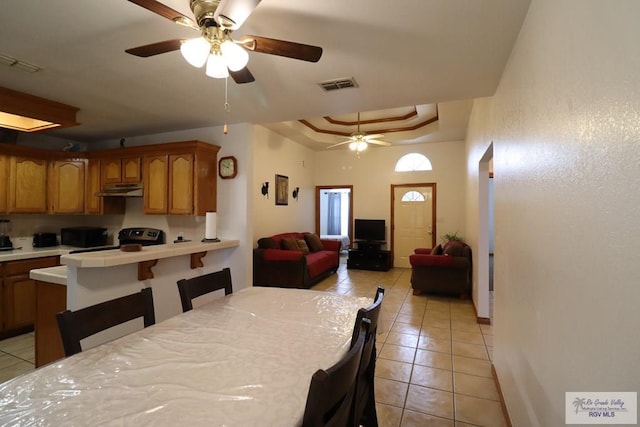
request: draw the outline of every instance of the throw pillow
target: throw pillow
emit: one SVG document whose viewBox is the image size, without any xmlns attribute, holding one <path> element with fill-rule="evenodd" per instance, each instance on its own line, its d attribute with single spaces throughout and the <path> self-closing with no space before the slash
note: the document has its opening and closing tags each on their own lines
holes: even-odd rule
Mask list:
<svg viewBox="0 0 640 427">
<path fill-rule="evenodd" d="M 291 238 L 285 238 L 281 239 L 281 245 L 282 249 L 292 251 L 299 251 L 300 253 L 300 249 L 295 238 L 289 237 Z"/>
<path fill-rule="evenodd" d="M 258 247 L 261 249 L 279 249 L 279 247 L 277 243 L 276 243 L 274 239 L 268 237 L 266 238 L 262 238 L 258 240 Z"/>
<path fill-rule="evenodd" d="M 297 239 L 297 243 L 300 250 L 305 255 L 310 253 L 310 250 L 305 240 L 303 239 Z"/>
<path fill-rule="evenodd" d="M 442 247 L 439 243 L 437 246 L 432 249 L 431 254 L 432 255 L 442 255 L 443 251 Z"/>
<path fill-rule="evenodd" d="M 318 235 L 314 233 L 310 233 L 305 235 L 304 238 L 311 252 L 316 252 L 324 250 L 324 247 Z"/>
</svg>

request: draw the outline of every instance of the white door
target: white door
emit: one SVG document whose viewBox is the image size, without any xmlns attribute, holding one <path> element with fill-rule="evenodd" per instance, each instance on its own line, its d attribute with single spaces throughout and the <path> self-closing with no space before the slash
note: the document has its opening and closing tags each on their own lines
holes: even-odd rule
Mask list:
<svg viewBox="0 0 640 427">
<path fill-rule="evenodd" d="M 409 257 L 417 247 L 428 248 L 432 247 L 433 219 L 432 210 L 433 196 L 432 187 L 408 187 L 395 186 L 394 192 L 394 267 L 410 268 Z"/>
</svg>

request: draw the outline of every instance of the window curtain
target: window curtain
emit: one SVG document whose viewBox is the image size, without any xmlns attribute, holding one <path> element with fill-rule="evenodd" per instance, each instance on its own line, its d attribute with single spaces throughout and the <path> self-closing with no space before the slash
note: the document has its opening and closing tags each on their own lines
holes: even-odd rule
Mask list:
<svg viewBox="0 0 640 427">
<path fill-rule="evenodd" d="M 341 197 L 340 193 L 328 193 L 328 207 L 327 230 L 327 234 L 332 235 L 341 235 Z"/>
</svg>

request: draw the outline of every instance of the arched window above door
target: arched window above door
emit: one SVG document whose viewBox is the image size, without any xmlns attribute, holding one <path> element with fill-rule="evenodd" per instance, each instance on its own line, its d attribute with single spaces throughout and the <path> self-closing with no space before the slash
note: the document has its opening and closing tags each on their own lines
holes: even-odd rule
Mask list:
<svg viewBox="0 0 640 427">
<path fill-rule="evenodd" d="M 430 161 L 427 157 L 422 154 L 418 153 L 410 153 L 401 157 L 397 162 L 395 166 L 395 171 L 398 172 L 421 171 L 432 171 L 432 165 Z"/>
<path fill-rule="evenodd" d="M 401 200 L 404 202 L 424 202 L 425 198 L 423 194 L 417 191 L 412 190 L 407 192 L 403 195 Z"/>
</svg>

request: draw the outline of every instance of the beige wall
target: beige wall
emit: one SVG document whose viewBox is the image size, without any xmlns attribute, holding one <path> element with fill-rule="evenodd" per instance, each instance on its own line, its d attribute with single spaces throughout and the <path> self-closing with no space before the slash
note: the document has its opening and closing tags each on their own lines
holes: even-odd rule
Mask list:
<svg viewBox="0 0 640 427">
<path fill-rule="evenodd" d="M 437 205 L 436 234 L 438 242 L 443 234 L 457 231 L 460 236 L 465 236 L 464 212 L 465 208 L 464 191 L 465 181 L 464 154 L 464 141 L 440 143 L 431 143 L 385 147 L 371 147 L 361 154 L 359 159 L 350 150 L 329 150 L 316 153 L 315 185 L 353 185 L 354 201 L 354 218 L 386 219 L 387 223 L 387 240 L 389 241 L 389 225 L 391 209 L 390 184 L 418 183 L 433 182 L 437 183 Z M 429 158 L 433 167 L 433 171 L 402 173 L 394 172 L 396 162 L 404 155 L 411 152 L 422 153 Z"/>
<path fill-rule="evenodd" d="M 249 195 L 253 205 L 251 216 L 253 220 L 253 245 L 259 238 L 284 232 L 303 231 L 314 231 L 315 224 L 313 171 L 314 167 L 314 152 L 303 146 L 279 135 L 261 126 L 254 126 L 253 141 L 253 179 Z M 288 205 L 275 205 L 275 178 L 276 174 L 287 176 L 289 184 L 288 199 Z M 261 194 L 261 187 L 263 182 L 269 182 L 269 193 L 268 198 Z M 295 187 L 300 187 L 298 200 L 293 199 L 292 192 Z"/>
<path fill-rule="evenodd" d="M 566 391 L 639 391 L 638 362 L 640 358 L 640 341 L 636 338 L 640 317 L 640 266 L 637 249 L 640 236 L 640 126 L 640 50 L 636 47 L 640 36 L 640 3 L 628 1 L 609 2 L 592 0 L 570 1 L 534 0 L 494 98 L 476 101 L 468 133 L 467 227 L 469 236 L 477 236 L 477 174 L 479 158 L 492 140 L 494 153 L 495 229 L 495 287 L 494 362 L 514 426 L 564 426 Z"/>
</svg>

